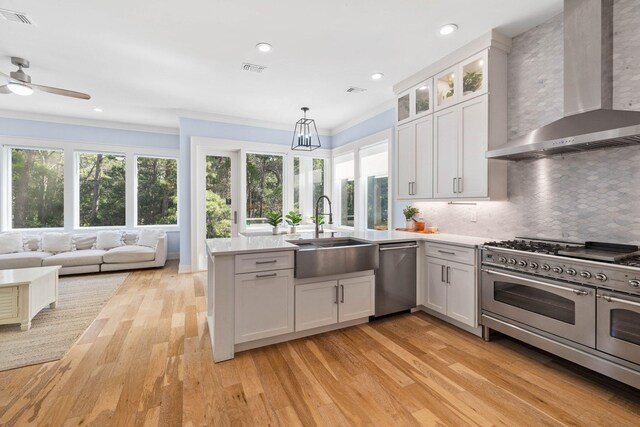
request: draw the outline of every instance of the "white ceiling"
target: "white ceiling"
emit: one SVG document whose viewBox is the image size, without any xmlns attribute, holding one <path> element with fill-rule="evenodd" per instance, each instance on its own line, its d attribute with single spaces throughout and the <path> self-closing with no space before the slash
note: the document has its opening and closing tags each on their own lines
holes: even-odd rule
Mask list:
<svg viewBox="0 0 640 427">
<path fill-rule="evenodd" d="M 31 61 L 30 73 L 34 83 L 86 92 L 92 95 L 90 102 L 36 92 L 33 96 L 0 95 L 0 109 L 6 114 L 42 114 L 177 128 L 180 116 L 226 115 L 283 124 L 293 123 L 299 116 L 301 106 L 311 106 L 310 116 L 324 129 L 332 129 L 393 99 L 392 85 L 493 28 L 513 37 L 562 11 L 562 0 L 334 0 L 311 1 L 291 0 L 196 0 L 179 2 L 162 0 L 59 1 L 43 0 L 0 0 L 0 7 L 26 13 L 36 24 L 31 26 L 0 20 L 0 71 L 13 71 L 9 56 L 23 56 Z M 242 61 L 268 66 L 263 75 L 240 71 Z M 446 38 L 438 35 L 439 26 L 449 22 L 458 23 L 460 30 Z M 259 41 L 267 41 L 275 47 L 271 53 L 260 53 L 253 47 Z M 360 94 L 344 93 L 350 85 L 366 88 L 367 92 Z M 372 81 L 369 76 L 376 71 L 385 73 L 383 80 Z M 104 108 L 104 113 L 93 112 L 95 105 Z"/>
</svg>

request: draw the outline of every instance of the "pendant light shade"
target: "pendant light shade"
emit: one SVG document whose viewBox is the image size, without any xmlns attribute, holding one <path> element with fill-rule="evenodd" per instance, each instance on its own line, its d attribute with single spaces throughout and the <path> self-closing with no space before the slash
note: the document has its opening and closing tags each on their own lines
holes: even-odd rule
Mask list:
<svg viewBox="0 0 640 427">
<path fill-rule="evenodd" d="M 293 150 L 298 150 L 311 151 L 321 147 L 321 145 L 315 121 L 306 117 L 306 114 L 309 109 L 308 107 L 302 107 L 301 110 L 303 111 L 304 117 L 297 121 L 294 130 L 291 148 Z"/>
</svg>

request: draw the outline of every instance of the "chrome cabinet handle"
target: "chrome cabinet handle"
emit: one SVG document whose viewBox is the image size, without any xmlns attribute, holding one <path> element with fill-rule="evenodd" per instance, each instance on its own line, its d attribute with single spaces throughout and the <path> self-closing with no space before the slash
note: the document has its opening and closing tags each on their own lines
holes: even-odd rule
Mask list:
<svg viewBox="0 0 640 427">
<path fill-rule="evenodd" d="M 345 299 L 344 294 L 344 285 L 340 285 L 341 289 L 341 298 L 340 302 L 343 303 L 344 303 Z"/>
<path fill-rule="evenodd" d="M 262 278 L 273 277 L 277 276 L 277 273 L 270 273 L 268 274 L 256 274 L 255 278 Z"/>
<path fill-rule="evenodd" d="M 446 251 L 440 250 L 437 251 L 440 253 L 450 255 L 455 255 L 455 252 Z"/>
<path fill-rule="evenodd" d="M 447 279 L 447 283 L 450 284 L 450 268 L 451 267 L 447 266 L 447 275 L 446 273 Z"/>
<path fill-rule="evenodd" d="M 411 195 L 411 182 L 408 182 L 408 195 Z"/>
<path fill-rule="evenodd" d="M 268 264 L 272 264 L 277 262 L 277 260 L 271 260 L 267 261 L 256 261 L 255 264 L 258 265 Z"/>
<path fill-rule="evenodd" d="M 337 285 L 334 286 L 335 290 L 335 299 L 334 303 L 337 304 L 339 303 L 339 286 Z"/>
<path fill-rule="evenodd" d="M 458 177 L 457 187 L 457 191 L 458 193 L 462 193 L 463 191 L 462 181 L 462 177 Z"/>
<path fill-rule="evenodd" d="M 453 193 L 456 193 L 456 178 L 453 178 Z"/>
<path fill-rule="evenodd" d="M 445 265 L 440 266 L 442 267 L 441 274 L 441 281 L 444 283 L 446 283 L 445 278 Z"/>
</svg>

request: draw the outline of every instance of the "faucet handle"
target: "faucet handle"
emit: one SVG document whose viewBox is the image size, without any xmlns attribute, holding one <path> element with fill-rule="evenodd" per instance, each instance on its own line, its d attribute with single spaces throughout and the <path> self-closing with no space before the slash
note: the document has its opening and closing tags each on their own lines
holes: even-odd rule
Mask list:
<svg viewBox="0 0 640 427">
<path fill-rule="evenodd" d="M 329 220 L 328 224 L 332 225 L 333 223 L 333 216 L 331 212 L 329 215 Z"/>
</svg>

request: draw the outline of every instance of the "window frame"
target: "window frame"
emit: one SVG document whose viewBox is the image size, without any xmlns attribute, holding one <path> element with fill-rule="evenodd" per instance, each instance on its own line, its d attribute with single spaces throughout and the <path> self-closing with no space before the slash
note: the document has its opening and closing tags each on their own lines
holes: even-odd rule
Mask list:
<svg viewBox="0 0 640 427">
<path fill-rule="evenodd" d="M 180 217 L 178 213 L 178 225 L 148 225 L 140 226 L 136 224 L 134 212 L 137 206 L 137 181 L 136 172 L 137 156 L 176 159 L 179 167 L 179 149 L 145 147 L 137 146 L 133 147 L 116 143 L 112 144 L 31 138 L 24 137 L 0 136 L 0 231 L 6 231 L 13 230 L 31 232 L 62 231 L 79 233 L 111 229 L 127 229 L 160 228 L 166 231 L 180 231 Z M 10 152 L 11 148 L 50 150 L 64 151 L 64 227 L 58 228 L 28 228 L 24 229 L 12 228 L 11 219 L 12 212 L 11 199 L 11 156 Z M 78 153 L 97 153 L 123 155 L 125 159 L 125 224 L 121 226 L 111 226 L 79 227 L 79 157 Z M 180 176 L 178 172 L 178 212 L 181 204 L 180 189 Z"/>
</svg>

